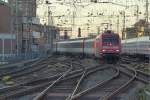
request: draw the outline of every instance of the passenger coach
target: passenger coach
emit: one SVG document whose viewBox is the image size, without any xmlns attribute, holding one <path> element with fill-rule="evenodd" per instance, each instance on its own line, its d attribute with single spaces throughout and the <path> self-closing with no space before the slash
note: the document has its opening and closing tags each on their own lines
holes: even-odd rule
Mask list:
<svg viewBox="0 0 150 100">
<path fill-rule="evenodd" d="M 145 58 L 143 59 L 147 58 L 146 59 L 150 57 L 150 37 L 148 36 L 142 36 L 144 37 L 139 37 L 135 38 L 122 40 L 122 54 L 134 56 L 141 58 Z"/>
</svg>

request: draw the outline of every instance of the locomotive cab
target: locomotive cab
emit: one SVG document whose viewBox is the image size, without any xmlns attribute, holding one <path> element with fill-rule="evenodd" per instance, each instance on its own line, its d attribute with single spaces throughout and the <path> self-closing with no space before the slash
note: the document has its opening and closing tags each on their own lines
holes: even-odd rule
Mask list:
<svg viewBox="0 0 150 100">
<path fill-rule="evenodd" d="M 121 43 L 119 35 L 114 33 L 115 32 L 109 31 L 107 31 L 103 33 L 100 37 L 100 44 L 101 42 L 100 47 L 100 57 L 101 57 L 107 60 L 109 59 L 110 60 L 114 59 L 117 60 L 119 59 L 120 51 L 121 53 L 121 45 L 120 41 Z"/>
</svg>

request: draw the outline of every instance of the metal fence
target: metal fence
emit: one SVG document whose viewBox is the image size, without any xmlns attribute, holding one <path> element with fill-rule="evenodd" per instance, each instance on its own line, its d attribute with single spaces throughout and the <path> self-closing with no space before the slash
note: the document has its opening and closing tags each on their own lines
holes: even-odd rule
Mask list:
<svg viewBox="0 0 150 100">
<path fill-rule="evenodd" d="M 33 53 L 28 53 L 14 54 L 3 54 L 5 55 L 1 54 L 0 55 L 0 64 L 5 64 L 17 62 L 24 60 L 34 59 L 37 58 L 41 58 L 46 57 L 49 55 L 45 52 L 31 52 Z"/>
</svg>

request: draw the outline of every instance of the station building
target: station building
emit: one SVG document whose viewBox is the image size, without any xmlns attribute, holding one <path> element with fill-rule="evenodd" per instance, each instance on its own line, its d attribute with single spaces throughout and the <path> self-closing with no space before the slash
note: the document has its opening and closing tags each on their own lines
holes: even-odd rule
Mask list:
<svg viewBox="0 0 150 100">
<path fill-rule="evenodd" d="M 16 23 L 14 26 L 15 28 L 17 24 L 18 26 L 18 28 L 15 33 L 18 31 L 19 34 L 17 34 L 18 40 L 17 48 L 20 54 L 28 54 L 30 56 L 31 54 L 29 53 L 35 53 L 42 52 L 50 47 L 50 42 L 52 32 L 54 35 L 54 31 L 55 29 L 55 34 L 58 34 L 58 30 L 57 28 L 53 26 L 49 26 L 43 25 L 40 23 L 40 19 L 36 17 L 36 0 L 8 0 L 10 5 L 13 6 L 16 10 L 15 11 L 15 19 L 18 20 L 14 22 Z M 17 9 L 15 8 L 19 8 Z M 47 35 L 44 35 L 45 34 Z M 48 37 L 45 37 L 46 36 Z"/>
<path fill-rule="evenodd" d="M 52 45 L 52 41 L 51 39 L 55 40 L 58 38 L 59 34 L 59 28 L 52 26 L 42 25 L 39 20 L 40 19 L 36 17 L 36 0 L 32 0 L 32 2 L 31 4 L 31 0 L 8 0 L 8 2 L 5 2 L 0 0 L 0 44 L 0 62 L 3 61 L 10 59 L 12 60 L 12 57 L 16 57 L 15 60 L 25 57 L 27 54 L 30 58 L 31 56 L 31 54 L 36 53 L 46 52 L 51 49 Z M 17 3 L 14 1 L 18 1 Z"/>
</svg>

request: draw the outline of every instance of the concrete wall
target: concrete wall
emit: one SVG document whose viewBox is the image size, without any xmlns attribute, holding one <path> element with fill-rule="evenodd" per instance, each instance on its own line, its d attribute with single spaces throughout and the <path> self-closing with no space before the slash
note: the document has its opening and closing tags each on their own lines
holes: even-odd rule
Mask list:
<svg viewBox="0 0 150 100">
<path fill-rule="evenodd" d="M 11 41 L 12 43 L 12 51 L 14 54 L 15 50 L 15 40 L 7 39 L 5 39 L 4 42 L 4 53 L 6 54 L 10 54 L 11 50 Z M 0 55 L 2 52 L 2 48 L 3 50 L 2 44 L 2 40 L 0 40 Z"/>
</svg>

